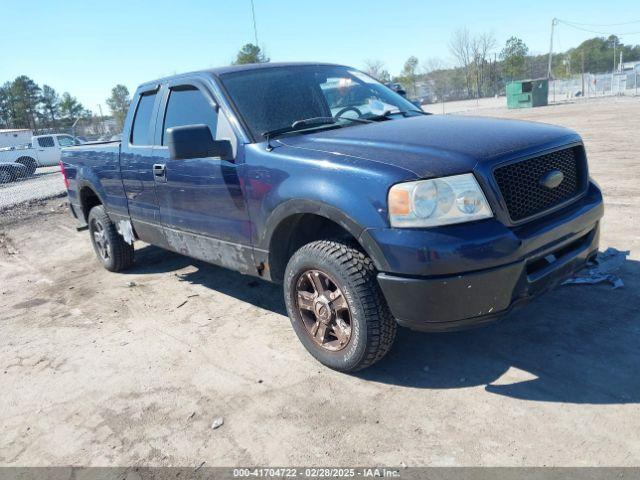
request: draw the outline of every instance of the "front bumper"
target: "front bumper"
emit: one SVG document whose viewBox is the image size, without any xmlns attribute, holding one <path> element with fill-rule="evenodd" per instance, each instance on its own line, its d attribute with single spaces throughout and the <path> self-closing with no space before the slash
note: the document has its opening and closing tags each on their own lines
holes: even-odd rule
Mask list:
<svg viewBox="0 0 640 480">
<path fill-rule="evenodd" d="M 517 229 L 505 229 L 488 222 L 482 225 L 467 225 L 466 234 L 457 226 L 455 235 L 449 235 L 449 241 L 413 250 L 413 260 L 402 273 L 398 273 L 399 262 L 409 251 L 407 245 L 392 257 L 378 258 L 377 263 L 385 263 L 394 267 L 390 270 L 379 269 L 378 281 L 392 313 L 399 324 L 417 330 L 438 331 L 459 329 L 491 321 L 556 286 L 579 270 L 597 253 L 599 241 L 599 221 L 603 214 L 602 197 L 596 186 L 591 185 L 587 196 L 561 212 L 556 212 L 539 221 Z M 390 245 L 376 244 L 380 251 L 389 251 Z M 442 240 L 444 229 L 435 233 L 435 240 Z M 407 243 L 411 245 L 419 239 L 414 238 Z M 462 265 L 476 267 L 464 269 Z M 430 233 L 422 230 L 422 236 Z"/>
</svg>

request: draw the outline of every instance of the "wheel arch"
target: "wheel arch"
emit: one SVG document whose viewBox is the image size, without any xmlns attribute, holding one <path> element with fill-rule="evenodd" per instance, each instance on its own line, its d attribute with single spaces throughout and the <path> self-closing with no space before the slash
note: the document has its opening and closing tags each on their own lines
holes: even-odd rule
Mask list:
<svg viewBox="0 0 640 480">
<path fill-rule="evenodd" d="M 276 208 L 267 221 L 262 239 L 256 247 L 262 252 L 268 263 L 268 271 L 270 279 L 278 283 L 282 281 L 287 263 L 293 253 L 304 244 L 317 240 L 331 238 L 340 238 L 354 243 L 370 257 L 378 268 L 379 253 L 375 249 L 363 244 L 360 238 L 365 228 L 343 211 L 333 206 L 313 200 L 300 199 L 287 201 Z"/>
<path fill-rule="evenodd" d="M 91 208 L 98 205 L 105 205 L 105 204 L 101 196 L 97 191 L 90 183 L 82 181 L 78 185 L 78 195 L 81 209 L 85 222 L 87 221 Z"/>
<path fill-rule="evenodd" d="M 33 157 L 29 155 L 22 155 L 16 159 L 15 162 L 18 163 L 22 163 L 22 161 L 33 161 L 38 167 L 38 163 L 37 160 Z"/>
</svg>

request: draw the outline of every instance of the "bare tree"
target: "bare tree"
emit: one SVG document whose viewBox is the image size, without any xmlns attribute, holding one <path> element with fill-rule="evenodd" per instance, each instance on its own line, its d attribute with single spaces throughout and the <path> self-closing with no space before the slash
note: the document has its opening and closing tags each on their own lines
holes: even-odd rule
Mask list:
<svg viewBox="0 0 640 480">
<path fill-rule="evenodd" d="M 490 60 L 489 54 L 495 49 L 497 43 L 493 33 L 484 33 L 479 35 L 474 36 L 471 42 L 471 47 L 473 58 L 476 88 L 477 97 L 481 97 L 485 92 L 485 85 L 487 82 L 487 77 L 489 68 L 488 64 Z"/>
<path fill-rule="evenodd" d="M 472 75 L 471 68 L 473 56 L 473 52 L 472 43 L 469 30 L 466 26 L 454 32 L 449 43 L 449 50 L 463 70 L 465 77 L 467 92 L 469 96 L 471 95 Z"/>
<path fill-rule="evenodd" d="M 433 100 L 444 102 L 445 98 L 447 95 L 450 81 L 446 66 L 443 60 L 438 58 L 429 58 L 423 62 L 422 70 L 426 80 L 430 87 L 431 91 L 434 96 Z"/>
<path fill-rule="evenodd" d="M 430 57 L 422 62 L 422 73 L 426 75 L 430 73 L 438 70 L 442 70 L 446 68 L 446 64 L 441 58 L 435 57 Z"/>
<path fill-rule="evenodd" d="M 384 83 L 390 82 L 391 78 L 389 73 L 385 66 L 384 62 L 377 59 L 368 59 L 364 61 L 365 65 L 365 72 L 372 77 Z"/>
<path fill-rule="evenodd" d="M 463 71 L 465 76 L 467 95 L 471 96 L 474 89 L 477 97 L 481 96 L 486 92 L 489 72 L 490 55 L 496 46 L 496 41 L 493 33 L 485 33 L 472 36 L 467 28 L 465 27 L 454 32 L 449 43 L 449 48 L 452 54 Z"/>
</svg>

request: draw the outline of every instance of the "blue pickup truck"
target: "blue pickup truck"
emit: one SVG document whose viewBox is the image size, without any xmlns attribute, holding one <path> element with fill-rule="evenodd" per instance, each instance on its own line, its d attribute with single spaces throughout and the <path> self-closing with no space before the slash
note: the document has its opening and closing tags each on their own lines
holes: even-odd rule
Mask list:
<svg viewBox="0 0 640 480">
<path fill-rule="evenodd" d="M 555 286 L 584 266 L 597 252 L 603 205 L 600 189 L 589 177 L 585 149 L 579 135 L 570 130 L 545 124 L 474 117 L 428 115 L 390 89 L 356 69 L 338 65 L 310 63 L 276 63 L 224 67 L 169 77 L 143 84 L 136 90 L 120 142 L 81 145 L 65 149 L 62 162 L 72 213 L 88 231 L 99 261 L 112 272 L 133 266 L 135 239 L 247 274 L 283 284 L 286 307 L 296 334 L 310 353 L 326 366 L 343 371 L 361 370 L 381 359 L 391 348 L 398 324 L 415 330 L 440 331 L 469 327 L 493 320 Z"/>
</svg>

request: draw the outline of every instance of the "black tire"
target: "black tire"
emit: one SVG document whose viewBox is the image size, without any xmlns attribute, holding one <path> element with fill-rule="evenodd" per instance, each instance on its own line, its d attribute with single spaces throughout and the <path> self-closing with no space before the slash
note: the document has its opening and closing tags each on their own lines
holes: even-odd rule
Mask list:
<svg viewBox="0 0 640 480">
<path fill-rule="evenodd" d="M 24 165 L 26 168 L 25 176 L 30 176 L 34 174 L 38 166 L 36 160 L 31 157 L 25 156 L 17 159 L 15 162 Z"/>
<path fill-rule="evenodd" d="M 284 291 L 286 307 L 294 329 L 298 337 L 307 350 L 321 363 L 333 369 L 344 372 L 353 372 L 370 366 L 384 357 L 391 348 L 395 339 L 397 327 L 380 289 L 376 277 L 376 270 L 370 258 L 358 248 L 340 241 L 330 240 L 314 241 L 303 246 L 292 256 L 285 270 Z M 331 351 L 319 344 L 313 332 L 313 327 L 309 329 L 309 317 L 305 312 L 311 309 L 301 309 L 299 299 L 301 281 L 313 271 L 318 275 L 326 274 L 330 287 L 335 286 L 338 295 L 343 296 L 346 301 L 349 321 L 349 339 L 345 346 L 340 342 L 337 351 Z M 329 298 L 334 298 L 330 292 Z"/>
<path fill-rule="evenodd" d="M 124 241 L 126 240 L 119 234 L 115 225 L 110 219 L 102 205 L 99 205 L 92 208 L 88 217 L 89 233 L 94 250 L 99 260 L 106 269 L 113 272 L 122 271 L 132 266 L 134 261 L 134 246 Z"/>
<path fill-rule="evenodd" d="M 11 182 L 15 179 L 15 175 L 11 168 L 1 166 L 0 164 L 0 184 L 6 184 Z"/>
</svg>

